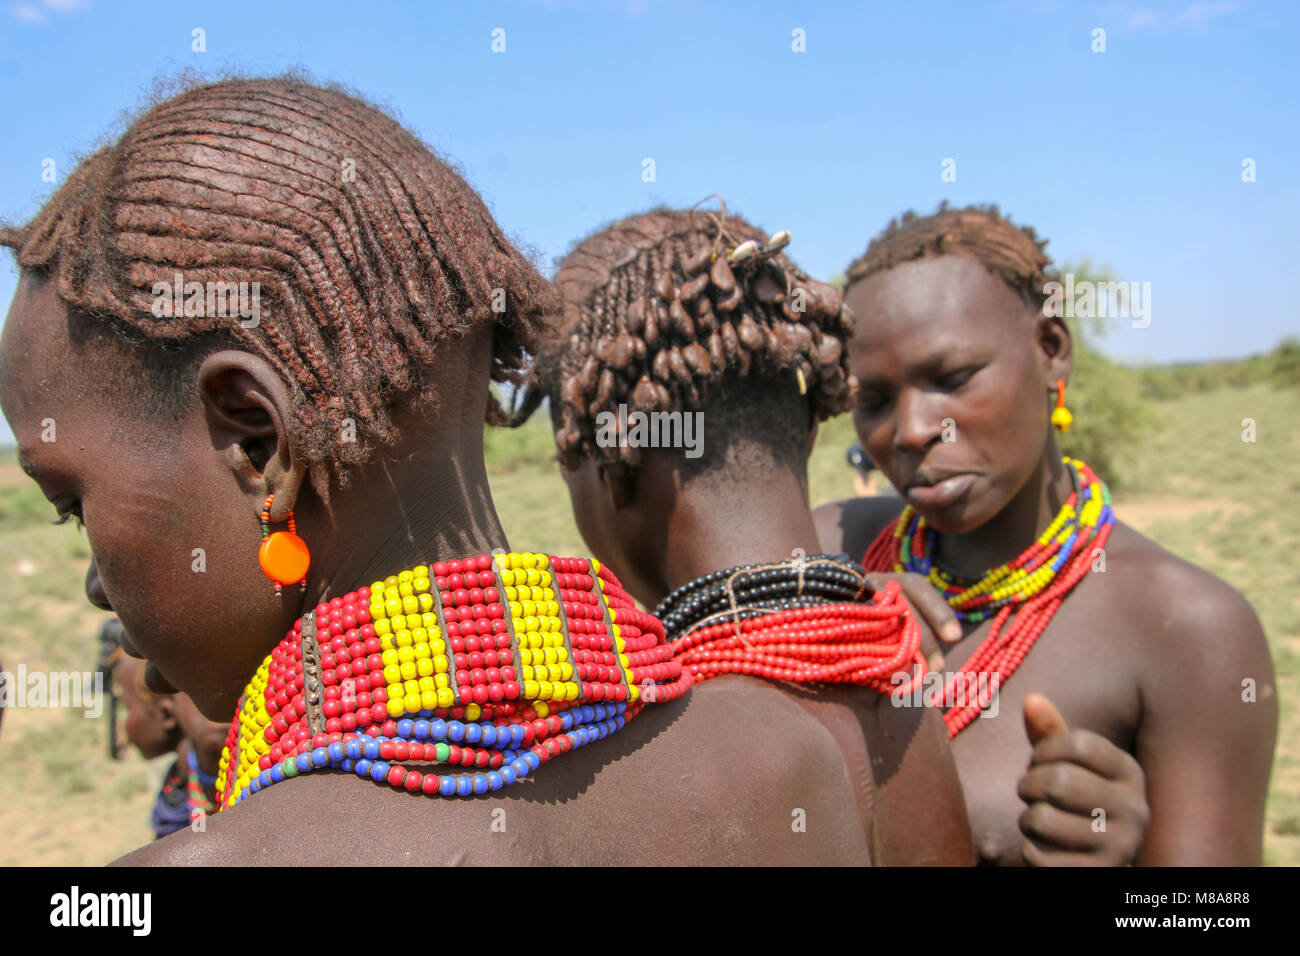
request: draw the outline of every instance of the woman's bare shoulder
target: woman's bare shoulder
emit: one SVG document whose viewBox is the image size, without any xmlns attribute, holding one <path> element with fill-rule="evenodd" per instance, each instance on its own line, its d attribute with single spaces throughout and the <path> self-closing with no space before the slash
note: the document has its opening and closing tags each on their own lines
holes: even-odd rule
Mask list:
<svg viewBox="0 0 1300 956">
<path fill-rule="evenodd" d="M 859 560 L 872 542 L 902 511 L 903 503 L 901 498 L 891 495 L 859 497 L 830 503 L 814 508 L 813 515 L 821 546 L 828 553 L 846 552 L 855 560 Z"/>
<path fill-rule="evenodd" d="M 1094 559 L 1094 572 L 1103 572 L 1111 595 L 1125 618 L 1141 633 L 1144 644 L 1164 662 L 1175 656 L 1221 667 L 1226 657 L 1237 661 L 1268 660 L 1267 643 L 1254 608 L 1238 590 L 1208 570 L 1173 553 L 1119 521 L 1100 561 Z"/>
<path fill-rule="evenodd" d="M 335 865 L 364 860 L 400 865 L 510 865 L 763 863 L 869 863 L 869 836 L 861 830 L 852 779 L 839 746 L 823 724 L 777 687 L 754 678 L 728 676 L 698 685 L 681 701 L 649 707 L 622 730 L 544 765 L 527 781 L 483 797 L 448 799 L 415 796 L 342 773 L 312 774 L 274 785 L 241 805 L 208 819 L 205 833 L 181 832 L 119 859 L 118 865 Z"/>
</svg>

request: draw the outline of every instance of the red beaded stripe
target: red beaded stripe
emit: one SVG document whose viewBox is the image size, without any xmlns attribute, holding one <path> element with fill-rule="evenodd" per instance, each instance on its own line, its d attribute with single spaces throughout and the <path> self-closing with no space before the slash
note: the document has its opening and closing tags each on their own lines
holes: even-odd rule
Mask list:
<svg viewBox="0 0 1300 956">
<path fill-rule="evenodd" d="M 906 693 L 925 675 L 926 665 L 920 650 L 920 630 L 896 582 L 890 581 L 869 603 L 831 604 L 785 610 L 739 620 L 726 620 L 695 629 L 671 643 L 675 661 L 687 667 L 694 680 L 704 680 L 726 673 L 748 674 L 771 680 L 801 683 L 853 683 L 887 694 L 900 690 L 892 681 L 894 674 L 911 672 L 901 691 Z"/>
</svg>

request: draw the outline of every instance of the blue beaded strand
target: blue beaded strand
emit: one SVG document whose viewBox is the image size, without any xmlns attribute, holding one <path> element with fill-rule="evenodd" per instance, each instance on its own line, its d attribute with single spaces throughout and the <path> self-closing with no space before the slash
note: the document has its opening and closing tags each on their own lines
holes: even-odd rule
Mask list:
<svg viewBox="0 0 1300 956">
<path fill-rule="evenodd" d="M 438 794 L 445 797 L 481 795 L 511 786 L 540 767 L 541 760 L 536 753 L 522 748 L 526 733 L 522 724 L 498 725 L 487 723 L 403 718 L 398 723 L 393 737 L 364 735 L 346 742 L 338 741 L 283 760 L 267 770 L 263 770 L 241 791 L 235 803 L 284 779 L 325 769 L 343 770 L 380 783 L 386 780 L 391 764 L 380 758 L 380 746 L 385 743 L 437 743 L 446 741 L 495 749 L 502 753 L 503 761 L 500 770 L 460 775 L 440 774 Z M 567 736 L 573 750 L 603 738 L 626 726 L 626 703 L 595 703 L 580 705 L 560 713 L 561 735 Z"/>
</svg>

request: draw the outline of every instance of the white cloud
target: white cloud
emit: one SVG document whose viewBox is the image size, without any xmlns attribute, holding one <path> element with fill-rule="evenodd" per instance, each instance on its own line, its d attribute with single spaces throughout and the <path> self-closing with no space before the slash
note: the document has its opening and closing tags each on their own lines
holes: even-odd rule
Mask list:
<svg viewBox="0 0 1300 956">
<path fill-rule="evenodd" d="M 1125 7 L 1120 10 L 1126 17 L 1126 25 L 1133 30 L 1151 29 L 1163 31 L 1185 27 L 1203 29 L 1213 20 L 1236 10 L 1237 0 L 1198 0 L 1189 4 L 1161 9 Z"/>
<path fill-rule="evenodd" d="M 24 2 L 9 6 L 9 12 L 12 17 L 20 22 L 36 24 L 45 22 L 45 14 L 36 4 Z"/>
<path fill-rule="evenodd" d="M 89 0 L 24 0 L 8 6 L 8 12 L 13 19 L 23 23 L 34 24 L 42 24 L 47 22 L 47 11 L 54 11 L 60 14 L 70 14 L 89 7 Z"/>
<path fill-rule="evenodd" d="M 553 9 L 575 9 L 589 10 L 593 8 L 621 12 L 631 17 L 638 18 L 646 15 L 650 12 L 652 4 L 656 0 L 527 0 L 534 5 L 539 5 Z"/>
</svg>

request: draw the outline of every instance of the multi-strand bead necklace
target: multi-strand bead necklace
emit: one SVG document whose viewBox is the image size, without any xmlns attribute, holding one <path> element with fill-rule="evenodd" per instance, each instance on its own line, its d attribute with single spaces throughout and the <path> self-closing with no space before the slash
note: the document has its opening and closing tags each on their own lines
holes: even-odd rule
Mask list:
<svg viewBox="0 0 1300 956">
<path fill-rule="evenodd" d="M 323 603 L 305 614 L 266 659 L 245 689 L 227 738 L 217 782 L 222 809 L 282 780 L 322 769 L 340 769 L 414 793 L 461 797 L 498 790 L 523 778 L 551 758 L 618 731 L 648 703 L 675 700 L 688 690 L 692 677 L 675 660 L 659 620 L 638 610 L 613 574 L 593 560 L 528 553 L 499 553 L 416 567 Z M 469 772 L 436 774 L 404 764 L 462 767 Z"/>
<path fill-rule="evenodd" d="M 1012 675 L 1051 620 L 1062 601 L 1092 567 L 1098 550 L 1104 548 L 1115 521 L 1109 490 L 1086 464 L 1068 457 L 1063 460 L 1072 477 L 1075 489 L 1040 537 L 1018 557 L 971 580 L 943 569 L 935 559 L 936 534 L 910 505 L 874 540 L 862 562 L 869 571 L 912 572 L 924 575 L 939 589 L 960 620 L 976 622 L 994 618 L 988 635 L 958 673 L 948 677 L 949 684 L 985 676 L 995 676 L 999 685 Z M 951 739 L 978 717 L 983 701 L 974 700 L 949 708 L 944 715 Z"/>
<path fill-rule="evenodd" d="M 157 837 L 165 836 L 190 826 L 198 815 L 206 815 L 216 812 L 217 807 L 208 795 L 209 790 L 215 787 L 216 778 L 203 772 L 199 766 L 197 756 L 192 746 L 186 749 L 184 757 L 178 757 L 168 770 L 154 804 L 151 817 L 152 826 Z"/>
<path fill-rule="evenodd" d="M 215 788 L 217 778 L 202 771 L 199 765 L 197 755 L 192 746 L 186 752 L 187 774 L 186 786 L 187 804 L 191 819 L 196 809 L 206 814 L 214 813 L 217 809 L 208 795 L 208 788 Z"/>
<path fill-rule="evenodd" d="M 674 658 L 698 681 L 728 673 L 748 674 L 776 681 L 859 684 L 887 694 L 897 689 L 895 674 L 907 674 L 904 692 L 925 674 L 925 662 L 920 650 L 920 631 L 895 581 L 872 595 L 863 570 L 844 556 L 821 556 L 769 565 L 750 565 L 719 570 L 681 586 L 665 598 L 656 610 L 673 642 Z"/>
</svg>

